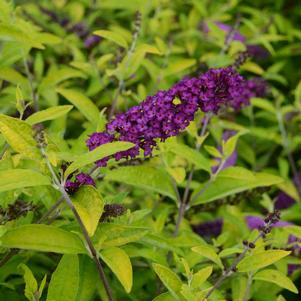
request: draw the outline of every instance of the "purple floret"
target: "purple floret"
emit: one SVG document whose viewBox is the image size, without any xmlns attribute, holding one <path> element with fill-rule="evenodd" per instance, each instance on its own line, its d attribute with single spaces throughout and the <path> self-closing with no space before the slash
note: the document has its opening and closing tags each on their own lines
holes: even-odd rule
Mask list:
<svg viewBox="0 0 301 301">
<path fill-rule="evenodd" d="M 198 77 L 185 78 L 178 82 L 168 90 L 162 91 L 158 91 L 154 96 L 149 96 L 142 102 L 138 105 L 131 108 L 126 112 L 118 115 L 106 125 L 106 131 L 99 133 L 93 133 L 86 142 L 90 151 L 96 147 L 114 141 L 125 141 L 134 143 L 136 146 L 126 151 L 120 152 L 114 155 L 115 160 L 119 160 L 123 158 L 134 158 L 139 155 L 139 149 L 144 150 L 144 156 L 151 156 L 153 150 L 156 146 L 158 141 L 164 141 L 168 138 L 177 135 L 187 127 L 194 118 L 196 112 L 199 108 L 204 112 L 210 112 L 217 113 L 221 107 L 231 107 L 237 110 L 249 103 L 249 98 L 256 92 L 248 90 L 251 85 L 254 91 L 254 85 L 244 80 L 232 67 L 213 69 Z M 97 162 L 97 166 L 105 166 L 109 157 Z"/>
<path fill-rule="evenodd" d="M 69 194 L 73 194 L 78 190 L 80 186 L 86 185 L 90 185 L 95 187 L 95 181 L 87 174 L 83 173 L 79 173 L 79 174 L 75 176 L 75 181 L 67 180 L 65 184 L 65 189 Z"/>
</svg>

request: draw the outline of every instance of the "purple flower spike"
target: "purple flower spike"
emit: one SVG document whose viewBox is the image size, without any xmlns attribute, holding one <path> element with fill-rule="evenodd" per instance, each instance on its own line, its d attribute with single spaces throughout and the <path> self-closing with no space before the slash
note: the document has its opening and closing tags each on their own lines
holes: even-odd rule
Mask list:
<svg viewBox="0 0 301 301">
<path fill-rule="evenodd" d="M 259 217 L 255 216 L 246 216 L 246 218 L 245 219 L 248 226 L 251 230 L 258 229 L 264 226 L 265 224 L 263 219 Z M 292 225 L 291 223 L 284 221 L 279 221 L 271 225 L 271 227 L 279 228 L 288 226 Z"/>
<path fill-rule="evenodd" d="M 194 118 L 195 113 L 199 108 L 204 112 L 209 112 L 217 113 L 221 107 L 232 107 L 236 110 L 249 103 L 249 98 L 252 93 L 249 90 L 248 83 L 231 67 L 226 68 L 212 69 L 199 77 L 185 78 L 177 83 L 168 90 L 164 91 L 158 91 L 154 96 L 149 96 L 142 102 L 138 105 L 131 108 L 126 112 L 118 115 L 108 123 L 104 132 L 92 134 L 86 142 L 89 150 L 93 150 L 97 146 L 114 141 L 126 141 L 134 143 L 136 146 L 126 151 L 120 152 L 114 155 L 115 160 L 119 160 L 123 158 L 135 158 L 139 153 L 140 147 L 144 152 L 144 156 L 151 156 L 153 150 L 156 146 L 158 140 L 164 141 L 169 137 L 175 136 L 185 129 Z M 97 166 L 105 166 L 109 157 L 97 162 Z"/>
</svg>

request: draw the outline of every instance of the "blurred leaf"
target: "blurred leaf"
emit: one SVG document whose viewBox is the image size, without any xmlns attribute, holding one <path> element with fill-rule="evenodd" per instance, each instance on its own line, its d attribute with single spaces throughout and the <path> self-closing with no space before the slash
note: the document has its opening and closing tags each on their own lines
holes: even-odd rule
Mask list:
<svg viewBox="0 0 301 301">
<path fill-rule="evenodd" d="M 49 285 L 47 297 L 47 301 L 76 301 L 77 293 L 79 285 L 79 263 L 77 255 L 64 255 L 61 259 L 56 269 L 52 275 Z"/>
<path fill-rule="evenodd" d="M 250 189 L 258 187 L 262 187 L 275 185 L 280 183 L 284 180 L 277 176 L 271 174 L 263 173 L 254 173 L 245 169 L 241 167 L 230 167 L 220 172 L 216 179 L 208 184 L 204 184 L 198 189 L 193 193 L 192 197 L 206 185 L 206 189 L 193 203 L 193 205 L 210 202 L 231 195 Z"/>
<path fill-rule="evenodd" d="M 212 266 L 208 266 L 204 268 L 203 268 L 194 274 L 192 279 L 191 286 L 194 289 L 199 288 L 210 276 L 212 274 L 213 268 Z"/>
<path fill-rule="evenodd" d="M 55 90 L 64 97 L 76 107 L 89 121 L 95 125 L 97 125 L 100 118 L 100 113 L 96 105 L 87 97 L 83 94 L 75 90 L 59 88 Z"/>
<path fill-rule="evenodd" d="M 100 256 L 105 263 L 106 263 L 116 276 L 117 277 L 127 293 L 130 293 L 132 286 L 132 267 L 131 262 L 126 252 L 121 249 L 116 247 L 112 247 L 101 251 Z"/>
<path fill-rule="evenodd" d="M 195 252 L 204 257 L 207 258 L 215 263 L 222 269 L 224 268 L 223 264 L 222 264 L 221 260 L 217 254 L 213 246 L 202 244 L 204 245 L 197 246 L 192 248 L 192 251 Z"/>
<path fill-rule="evenodd" d="M 68 167 L 64 174 L 66 179 L 71 173 L 72 173 L 80 168 L 93 163 L 106 157 L 114 154 L 118 152 L 127 150 L 133 147 L 135 145 L 129 142 L 125 142 L 117 141 L 118 142 L 113 142 L 105 144 L 102 145 L 89 152 L 83 154 L 78 156 L 74 162 L 70 165 Z"/>
<path fill-rule="evenodd" d="M 98 31 L 94 31 L 93 34 L 104 38 L 114 42 L 115 43 L 124 48 L 128 48 L 128 46 L 127 42 L 122 35 L 116 32 L 105 30 L 96 30 Z"/>
<path fill-rule="evenodd" d="M 120 167 L 113 170 L 109 170 L 106 174 L 105 179 L 109 181 L 115 181 L 124 183 L 138 187 L 144 189 L 149 189 L 170 197 L 173 199 L 176 199 L 175 193 L 171 184 L 169 176 L 163 170 L 148 166 L 128 166 L 124 167 Z"/>
<path fill-rule="evenodd" d="M 245 272 L 254 271 L 272 264 L 287 256 L 291 253 L 290 251 L 276 250 L 269 250 L 259 253 L 254 253 L 251 255 L 247 256 L 240 261 L 237 266 L 238 271 L 241 272 Z"/>
<path fill-rule="evenodd" d="M 37 186 L 46 185 L 51 185 L 51 182 L 49 178 L 35 171 L 24 169 L 10 169 L 6 170 L 0 171 L 0 192 L 7 191 L 20 188 Z"/>
<path fill-rule="evenodd" d="M 19 267 L 24 271 L 25 291 L 24 293 L 26 297 L 29 301 L 36 300 L 36 295 L 38 298 L 40 297 L 38 291 L 38 285 L 36 280 L 32 272 L 25 264 L 21 264 Z"/>
<path fill-rule="evenodd" d="M 96 189 L 92 186 L 88 185 L 84 185 L 77 191 L 73 198 L 74 202 L 73 203 L 79 214 L 86 228 L 89 235 L 93 236 L 99 223 L 100 218 L 103 212 L 104 204 L 104 200 Z"/>
<path fill-rule="evenodd" d="M 25 225 L 14 228 L 9 230 L 0 238 L 2 247 L 32 250 L 47 252 L 61 253 L 66 254 L 86 254 L 86 249 L 83 243 L 79 237 L 75 234 L 61 229 L 53 226 L 45 225 L 32 224 L 30 225 Z"/>
<path fill-rule="evenodd" d="M 279 271 L 272 269 L 265 269 L 255 274 L 253 278 L 255 280 L 259 280 L 274 283 L 277 285 L 290 291 L 297 294 L 298 293 L 298 289 L 297 288 L 291 280 L 285 275 Z"/>
<path fill-rule="evenodd" d="M 30 116 L 26 119 L 26 122 L 31 125 L 33 125 L 42 122 L 55 119 L 60 117 L 68 113 L 73 107 L 74 106 L 69 105 L 66 105 L 62 106 L 54 106 L 49 108 L 35 113 Z"/>
<path fill-rule="evenodd" d="M 0 130 L 5 139 L 8 143 L 15 151 L 24 155 L 32 159 L 38 159 L 41 157 L 40 153 L 37 148 L 37 143 L 33 137 L 34 135 L 32 128 L 26 122 L 19 120 L 15 118 L 0 114 Z"/>
<path fill-rule="evenodd" d="M 170 269 L 164 266 L 159 264 L 153 263 L 152 265 L 154 270 L 160 279 L 163 283 L 166 288 L 170 291 L 172 295 L 176 297 L 179 292 L 180 292 L 182 285 L 182 283 L 179 277 Z"/>
</svg>

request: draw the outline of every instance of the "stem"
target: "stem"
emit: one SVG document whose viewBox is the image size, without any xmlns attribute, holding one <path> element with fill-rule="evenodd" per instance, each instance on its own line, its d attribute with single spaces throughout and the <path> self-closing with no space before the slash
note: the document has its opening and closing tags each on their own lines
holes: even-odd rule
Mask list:
<svg viewBox="0 0 301 301">
<path fill-rule="evenodd" d="M 141 27 L 141 24 L 140 15 L 136 15 L 135 26 L 132 42 L 128 51 L 126 54 L 127 58 L 125 63 L 124 70 L 127 70 L 129 66 L 130 60 L 133 54 L 136 47 L 137 42 Z M 117 105 L 118 98 L 124 88 L 124 84 L 125 86 L 123 75 L 119 80 L 118 87 L 114 96 L 109 114 L 109 118 L 110 120 L 113 116 Z"/>
<path fill-rule="evenodd" d="M 33 84 L 33 77 L 29 69 L 28 63 L 24 55 L 23 64 L 24 62 L 25 71 L 28 81 L 31 91 L 31 95 L 33 102 L 34 109 L 36 112 L 39 111 L 39 107 L 37 95 L 36 96 L 35 90 Z"/>
<path fill-rule="evenodd" d="M 177 236 L 179 231 L 180 225 L 183 219 L 185 214 L 186 208 L 189 202 L 188 197 L 190 189 L 190 187 L 194 173 L 195 169 L 195 165 L 192 165 L 191 171 L 190 172 L 188 176 L 187 182 L 182 201 L 180 198 L 180 203 L 178 215 L 173 236 Z M 201 138 L 205 135 L 208 124 L 211 117 L 211 114 L 206 114 L 205 117 L 203 126 L 200 135 Z M 196 146 L 196 150 L 199 151 L 201 146 L 201 144 L 197 143 Z"/>
<path fill-rule="evenodd" d="M 301 181 L 296 165 L 291 152 L 290 150 L 289 143 L 288 135 L 284 124 L 281 112 L 278 110 L 276 115 L 278 120 L 279 129 L 281 133 L 283 144 L 283 146 L 286 152 L 288 159 L 290 165 L 293 173 L 296 184 L 295 186 L 299 195 L 300 199 L 301 197 Z"/>
<path fill-rule="evenodd" d="M 250 293 L 251 286 L 253 278 L 253 274 L 254 273 L 250 272 L 248 279 L 247 285 L 245 293 L 243 300 L 244 301 L 248 301 Z"/>
<path fill-rule="evenodd" d="M 50 162 L 47 157 L 47 155 L 42 145 L 40 145 L 40 149 L 44 158 L 45 158 L 47 166 L 53 178 L 54 183 L 58 188 L 61 193 L 62 197 L 65 201 L 68 206 L 71 210 L 79 225 L 85 240 L 90 253 L 95 263 L 101 280 L 104 286 L 106 293 L 108 297 L 109 301 L 114 301 L 113 295 L 107 279 L 100 261 L 96 250 L 88 233 L 86 228 L 71 199 L 60 182 L 55 173 L 52 167 Z"/>
<path fill-rule="evenodd" d="M 226 269 L 223 273 L 218 279 L 214 285 L 209 291 L 205 297 L 205 300 L 207 300 L 210 296 L 216 289 L 220 287 L 220 286 L 227 278 L 233 274 L 236 269 L 236 267 L 238 264 L 245 256 L 250 249 L 249 245 L 248 245 L 244 247 L 244 251 L 236 258 L 230 267 Z M 255 245 L 256 242 L 262 237 L 263 237 L 264 232 L 260 232 L 259 235 L 251 242 Z"/>
</svg>

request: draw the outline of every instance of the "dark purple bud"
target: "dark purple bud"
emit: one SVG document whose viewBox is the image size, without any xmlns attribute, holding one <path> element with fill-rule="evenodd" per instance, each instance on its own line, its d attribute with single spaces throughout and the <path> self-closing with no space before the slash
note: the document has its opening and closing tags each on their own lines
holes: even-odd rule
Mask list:
<svg viewBox="0 0 301 301">
<path fill-rule="evenodd" d="M 91 35 L 87 37 L 84 42 L 85 48 L 89 49 L 93 48 L 101 41 L 101 37 L 95 35 Z"/>
<path fill-rule="evenodd" d="M 220 235 L 222 231 L 223 223 L 223 219 L 218 219 L 214 220 L 201 223 L 197 225 L 193 225 L 192 227 L 194 232 L 196 233 L 202 237 L 210 238 L 212 237 L 216 237 Z"/>
</svg>

